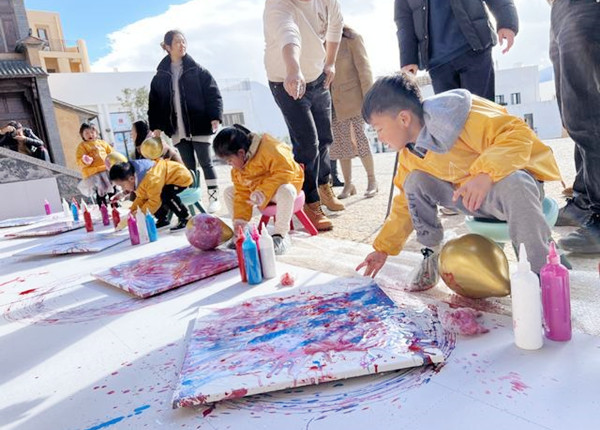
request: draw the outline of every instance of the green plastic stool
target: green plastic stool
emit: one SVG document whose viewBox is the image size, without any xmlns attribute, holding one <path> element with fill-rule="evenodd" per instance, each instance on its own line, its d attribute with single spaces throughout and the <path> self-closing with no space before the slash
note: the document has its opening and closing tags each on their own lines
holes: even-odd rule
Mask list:
<svg viewBox="0 0 600 430">
<path fill-rule="evenodd" d="M 476 218 L 472 216 L 466 216 L 465 221 L 465 225 L 470 232 L 482 235 L 500 244 L 506 243 L 511 241 L 509 235 L 507 222 L 489 219 Z M 558 204 L 553 198 L 545 197 L 542 203 L 544 216 L 547 223 L 551 229 L 556 223 L 559 209 Z"/>
<path fill-rule="evenodd" d="M 202 195 L 200 185 L 200 174 L 198 170 L 190 170 L 193 180 L 192 184 L 186 189 L 179 193 L 178 196 L 181 200 L 183 204 L 187 207 L 192 217 L 196 214 L 196 209 L 198 209 L 199 213 L 206 213 L 206 212 L 201 203 L 201 197 Z"/>
</svg>

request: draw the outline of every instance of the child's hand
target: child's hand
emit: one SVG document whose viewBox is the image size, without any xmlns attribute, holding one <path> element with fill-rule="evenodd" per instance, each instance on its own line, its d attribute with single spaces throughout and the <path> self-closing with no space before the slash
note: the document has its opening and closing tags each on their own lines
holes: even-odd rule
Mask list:
<svg viewBox="0 0 600 430">
<path fill-rule="evenodd" d="M 493 184 L 493 182 L 489 175 L 485 173 L 481 173 L 466 182 L 455 191 L 453 195 L 453 202 L 455 202 L 462 196 L 464 206 L 468 211 L 473 212 L 478 210 L 485 199 Z"/>
<path fill-rule="evenodd" d="M 364 261 L 357 266 L 355 270 L 358 271 L 362 268 L 366 267 L 364 274 L 364 276 L 370 276 L 374 278 L 382 267 L 383 267 L 387 259 L 387 254 L 383 252 L 379 251 L 375 251 L 366 256 Z"/>
<path fill-rule="evenodd" d="M 262 191 L 253 191 L 250 195 L 249 199 L 252 204 L 258 206 L 262 206 L 266 198 L 266 197 Z"/>
<path fill-rule="evenodd" d="M 89 165 L 93 162 L 93 158 L 86 154 L 85 154 L 82 156 L 82 160 L 84 164 Z"/>
</svg>

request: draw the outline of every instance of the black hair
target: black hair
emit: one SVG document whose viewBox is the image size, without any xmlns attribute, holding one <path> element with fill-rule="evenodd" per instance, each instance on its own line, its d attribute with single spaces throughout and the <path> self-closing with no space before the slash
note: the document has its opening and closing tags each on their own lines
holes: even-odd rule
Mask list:
<svg viewBox="0 0 600 430">
<path fill-rule="evenodd" d="M 160 44 L 161 47 L 165 50 L 166 50 L 166 46 L 171 46 L 174 38 L 177 35 L 181 35 L 185 40 L 185 35 L 179 30 L 171 30 L 164 34 L 163 40 Z"/>
<path fill-rule="evenodd" d="M 125 162 L 117 164 L 112 166 L 109 172 L 109 177 L 111 181 L 118 180 L 122 181 L 126 180 L 130 177 L 135 175 L 135 170 L 133 164 L 129 162 Z"/>
<path fill-rule="evenodd" d="M 365 95 L 362 107 L 362 117 L 368 124 L 373 114 L 387 114 L 396 115 L 403 110 L 409 110 L 416 115 L 419 119 L 423 119 L 423 100 L 418 86 L 415 79 L 406 72 L 401 72 L 379 78 L 372 86 Z"/>
<path fill-rule="evenodd" d="M 83 132 L 88 129 L 92 129 L 99 133 L 97 128 L 95 125 L 95 124 L 89 122 L 85 122 L 81 124 L 79 131 L 79 133 L 82 139 L 83 139 Z"/>
<path fill-rule="evenodd" d="M 8 126 L 11 126 L 16 129 L 20 129 L 23 128 L 22 124 L 16 121 L 12 120 L 7 123 Z"/>
<path fill-rule="evenodd" d="M 149 132 L 149 126 L 147 122 L 143 120 L 135 121 L 132 125 L 135 130 L 137 135 L 134 143 L 137 148 L 146 138 Z"/>
<path fill-rule="evenodd" d="M 242 149 L 248 153 L 252 140 L 252 133 L 245 127 L 239 124 L 234 124 L 233 126 L 222 129 L 215 137 L 213 143 L 213 148 L 216 155 L 220 158 L 224 158 L 228 156 L 237 154 L 240 149 Z"/>
</svg>

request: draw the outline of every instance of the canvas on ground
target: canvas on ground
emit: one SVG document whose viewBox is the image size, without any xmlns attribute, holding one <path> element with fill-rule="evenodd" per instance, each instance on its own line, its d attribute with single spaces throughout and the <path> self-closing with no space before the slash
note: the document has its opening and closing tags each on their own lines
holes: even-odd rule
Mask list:
<svg viewBox="0 0 600 430">
<path fill-rule="evenodd" d="M 128 239 L 127 234 L 101 233 L 89 233 L 72 237 L 59 239 L 33 247 L 15 254 L 15 256 L 32 256 L 55 255 L 90 253 L 100 252 L 104 250 Z"/>
<path fill-rule="evenodd" d="M 340 279 L 332 282 L 326 293 L 308 291 L 285 297 L 277 296 L 263 297 L 229 308 L 217 310 L 196 320 L 173 401 L 173 407 L 191 406 L 267 392 L 428 364 L 443 362 L 443 354 L 432 337 L 420 330 L 413 320 L 417 311 L 398 307 L 374 282 L 367 280 L 361 285 L 349 289 L 347 285 L 356 285 L 356 280 Z"/>
<path fill-rule="evenodd" d="M 81 221 L 76 222 L 70 221 L 62 221 L 54 223 L 32 228 L 14 233 L 6 234 L 5 237 L 18 238 L 50 236 L 59 234 L 82 228 L 85 224 Z"/>
<path fill-rule="evenodd" d="M 238 266 L 237 255 L 232 251 L 213 250 L 209 251 L 203 251 L 190 247 L 185 247 L 121 264 L 105 271 L 93 274 L 94 277 L 109 284 L 129 292 L 134 295 L 143 298 L 149 297 L 165 291 L 179 287 L 232 269 Z"/>
</svg>

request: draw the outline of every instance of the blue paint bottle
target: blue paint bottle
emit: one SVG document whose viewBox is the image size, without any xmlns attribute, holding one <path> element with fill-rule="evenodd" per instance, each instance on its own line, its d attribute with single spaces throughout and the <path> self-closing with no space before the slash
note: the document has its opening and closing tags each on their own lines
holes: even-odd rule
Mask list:
<svg viewBox="0 0 600 430">
<path fill-rule="evenodd" d="M 71 210 L 74 221 L 78 223 L 79 219 L 78 209 L 75 203 L 71 203 Z"/>
<path fill-rule="evenodd" d="M 157 240 L 157 232 L 156 223 L 154 218 L 148 209 L 145 216 L 147 229 L 150 242 L 153 242 Z"/>
<path fill-rule="evenodd" d="M 253 285 L 258 284 L 262 282 L 262 277 L 261 268 L 257 246 L 248 229 L 246 232 L 246 237 L 242 245 L 242 249 L 248 284 Z"/>
</svg>

